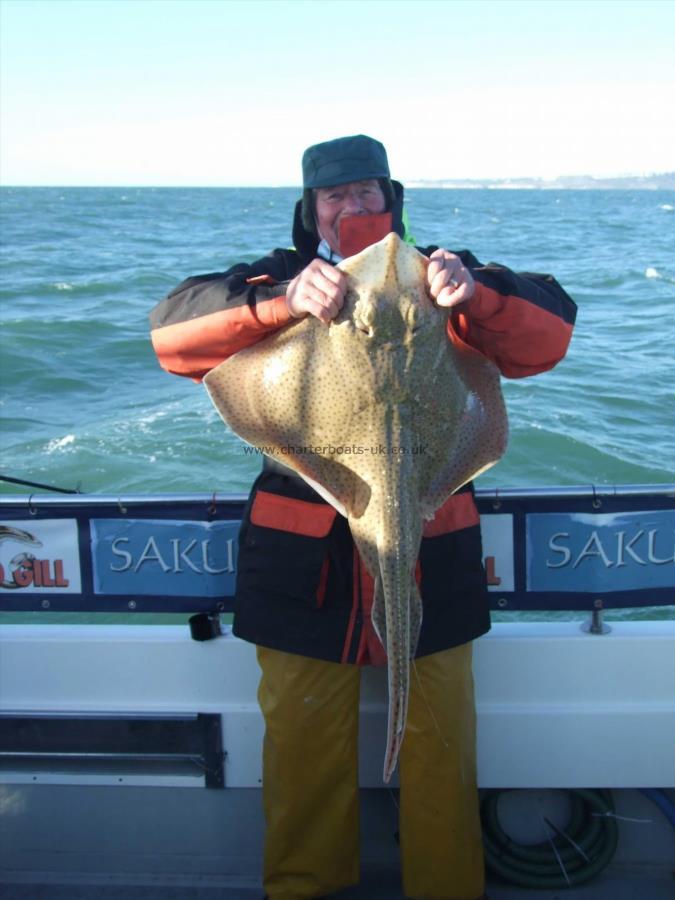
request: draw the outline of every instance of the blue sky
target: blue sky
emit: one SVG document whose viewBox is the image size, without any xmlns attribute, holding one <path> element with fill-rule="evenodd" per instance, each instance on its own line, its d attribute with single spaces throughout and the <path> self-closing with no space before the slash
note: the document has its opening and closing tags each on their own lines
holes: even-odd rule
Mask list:
<svg viewBox="0 0 675 900">
<path fill-rule="evenodd" d="M 675 53 L 675 3 L 670 0 L 610 0 L 425 2 L 410 0 L 248 0 L 0 0 L 0 178 L 4 184 L 244 185 L 299 184 L 301 151 L 309 144 L 343 134 L 367 132 L 386 143 L 394 175 L 405 181 L 418 179 L 644 173 L 675 170 Z"/>
</svg>

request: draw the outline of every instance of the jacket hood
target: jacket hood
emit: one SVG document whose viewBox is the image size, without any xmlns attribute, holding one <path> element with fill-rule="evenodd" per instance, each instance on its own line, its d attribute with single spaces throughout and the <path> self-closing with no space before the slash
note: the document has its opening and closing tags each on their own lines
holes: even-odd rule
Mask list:
<svg viewBox="0 0 675 900">
<path fill-rule="evenodd" d="M 318 236 L 304 227 L 302 220 L 302 203 L 300 199 L 296 204 L 295 208 L 292 233 L 294 246 L 300 257 L 304 266 L 316 257 L 319 240 Z M 394 199 L 391 209 L 393 230 L 403 239 L 405 235 L 405 228 L 403 222 L 403 196 L 404 192 L 402 184 L 397 181 L 392 181 L 394 192 Z"/>
</svg>

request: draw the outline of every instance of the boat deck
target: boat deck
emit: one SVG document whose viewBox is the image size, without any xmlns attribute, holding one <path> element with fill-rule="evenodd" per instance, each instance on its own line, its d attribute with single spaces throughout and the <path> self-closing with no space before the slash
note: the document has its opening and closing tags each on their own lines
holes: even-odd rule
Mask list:
<svg viewBox="0 0 675 900">
<path fill-rule="evenodd" d="M 166 900 L 256 900 L 260 900 L 262 893 L 260 887 L 231 887 L 221 881 L 211 882 L 207 885 L 186 881 L 178 886 L 142 884 L 119 882 L 114 883 L 76 884 L 72 882 L 65 884 L 45 883 L 25 885 L 14 884 L 0 887 L 0 897 L 4 900 Z M 488 895 L 491 900 L 558 900 L 564 895 L 572 900 L 674 900 L 673 878 L 634 876 L 629 879 L 621 875 L 602 875 L 591 885 L 566 891 L 532 890 L 521 888 L 508 888 L 488 882 Z M 343 891 L 338 895 L 331 895 L 337 900 L 404 900 L 394 873 L 372 873 L 365 876 L 360 887 Z"/>
<path fill-rule="evenodd" d="M 6 900 L 217 900 L 259 900 L 262 896 L 259 873 L 263 823 L 258 789 L 212 790 L 188 788 L 30 784 L 0 785 L 0 897 Z M 629 820 L 619 822 L 619 846 L 612 864 L 590 884 L 563 892 L 575 900 L 674 900 L 675 832 L 658 808 L 637 791 L 616 791 L 616 814 Z M 395 833 L 398 822 L 394 800 L 386 789 L 370 789 L 362 792 L 362 883 L 335 896 L 343 900 L 402 900 Z M 562 896 L 562 891 L 532 890 L 488 882 L 490 900 L 551 900 Z"/>
</svg>

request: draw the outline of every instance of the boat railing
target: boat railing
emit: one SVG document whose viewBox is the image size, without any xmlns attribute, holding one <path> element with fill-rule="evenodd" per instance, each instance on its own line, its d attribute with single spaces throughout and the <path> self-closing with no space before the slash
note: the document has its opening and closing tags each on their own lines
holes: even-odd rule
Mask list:
<svg viewBox="0 0 675 900">
<path fill-rule="evenodd" d="M 238 493 L 172 493 L 151 495 L 4 495 L 0 501 L 0 611 L 167 613 L 231 613 L 233 606 L 239 524 L 247 497 Z M 481 520 L 485 563 L 491 607 L 502 612 L 584 610 L 597 615 L 599 610 L 675 605 L 675 485 L 571 486 L 544 488 L 481 488 L 475 494 Z"/>
</svg>

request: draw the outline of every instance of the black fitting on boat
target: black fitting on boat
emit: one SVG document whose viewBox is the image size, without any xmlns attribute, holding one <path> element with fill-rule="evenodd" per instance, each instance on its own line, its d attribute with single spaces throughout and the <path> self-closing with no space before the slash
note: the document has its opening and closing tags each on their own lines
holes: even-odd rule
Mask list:
<svg viewBox="0 0 675 900">
<path fill-rule="evenodd" d="M 192 639 L 198 641 L 207 641 L 218 637 L 223 633 L 221 628 L 220 617 L 216 611 L 211 613 L 199 613 L 190 617 L 189 622 L 190 631 Z"/>
<path fill-rule="evenodd" d="M 590 634 L 601 635 L 607 634 L 611 632 L 611 628 L 603 622 L 603 615 L 604 605 L 602 599 L 595 599 L 590 621 L 582 625 L 582 630 Z"/>
</svg>

